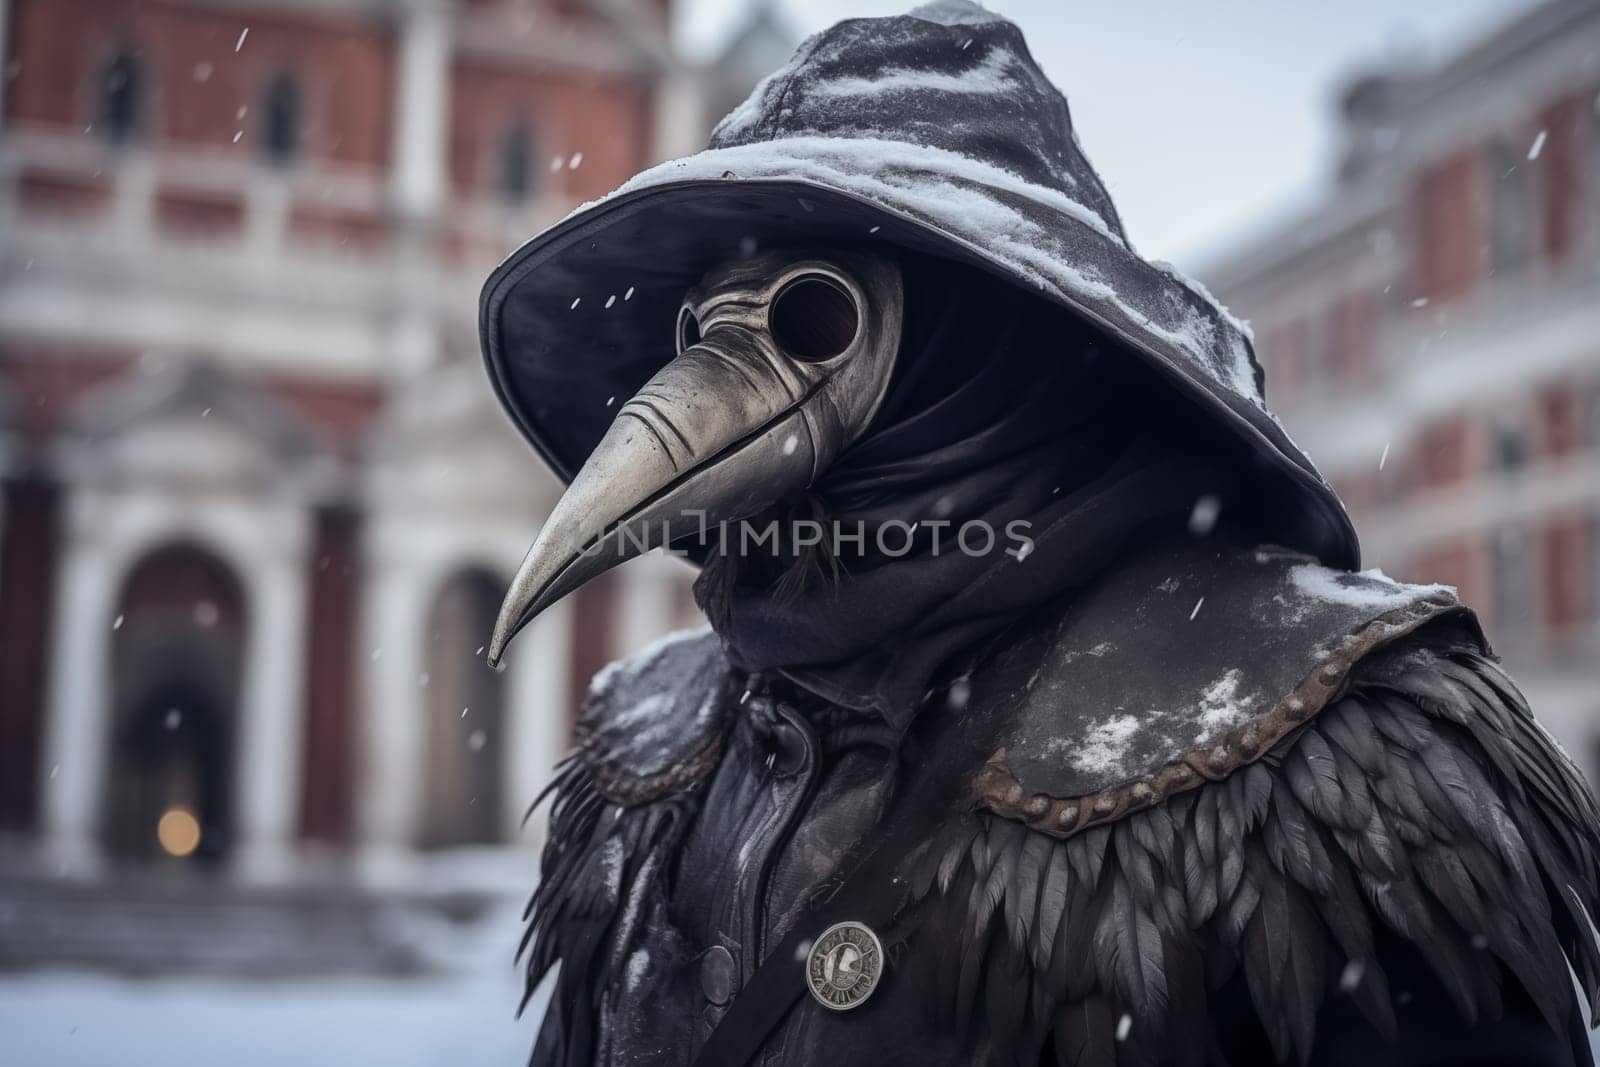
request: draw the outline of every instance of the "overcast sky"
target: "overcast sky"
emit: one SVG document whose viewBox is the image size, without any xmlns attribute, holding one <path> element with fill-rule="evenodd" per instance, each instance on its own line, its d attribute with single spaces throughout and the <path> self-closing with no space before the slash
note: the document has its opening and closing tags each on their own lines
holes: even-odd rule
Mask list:
<svg viewBox="0 0 1600 1067">
<path fill-rule="evenodd" d="M 1082 143 L 1112 192 L 1132 238 L 1143 254 L 1196 269 L 1245 235 L 1313 196 L 1332 171 L 1335 90 L 1349 73 L 1390 57 L 1437 58 L 1535 4 L 1530 0 L 1078 0 L 992 0 L 986 5 L 1020 24 L 1045 71 L 1067 94 Z M 678 0 L 680 41 L 696 59 L 712 54 L 742 18 L 752 0 Z M 902 12 L 914 5 L 906 0 L 773 0 L 789 25 L 802 36 L 844 17 Z"/>
</svg>

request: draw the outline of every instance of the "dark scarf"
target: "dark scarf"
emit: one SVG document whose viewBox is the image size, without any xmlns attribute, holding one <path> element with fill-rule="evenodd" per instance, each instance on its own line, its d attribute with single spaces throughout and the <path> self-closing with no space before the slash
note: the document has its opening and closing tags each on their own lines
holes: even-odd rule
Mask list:
<svg viewBox="0 0 1600 1067">
<path fill-rule="evenodd" d="M 1069 315 L 974 270 L 913 257 L 906 264 L 906 330 L 895 380 L 872 429 L 830 468 L 807 501 L 789 505 L 784 517 L 813 513 L 853 535 L 861 522 L 865 546 L 844 540 L 840 557 L 810 568 L 792 555 L 771 563 L 736 561 L 734 575 L 709 568 L 697 591 L 709 601 L 708 586 L 722 579 L 721 609 L 710 612 L 734 662 L 749 670 L 775 670 L 828 701 L 859 710 L 875 709 L 896 726 L 907 723 L 939 675 L 956 657 L 1029 611 L 1085 583 L 1139 537 L 1183 529 L 1198 498 L 1223 488 L 1218 462 L 1185 454 L 1178 427 L 1187 422 L 1133 361 L 1097 346 L 1092 332 Z M 984 555 L 967 555 L 957 545 L 958 530 L 972 520 L 988 523 L 996 542 Z M 888 555 L 879 549 L 877 529 L 894 520 L 916 524 L 911 551 L 899 554 L 907 536 L 903 526 L 884 531 Z M 1027 520 L 1031 552 L 1006 532 L 1013 520 Z M 967 544 L 979 550 L 986 539 L 974 528 Z"/>
</svg>

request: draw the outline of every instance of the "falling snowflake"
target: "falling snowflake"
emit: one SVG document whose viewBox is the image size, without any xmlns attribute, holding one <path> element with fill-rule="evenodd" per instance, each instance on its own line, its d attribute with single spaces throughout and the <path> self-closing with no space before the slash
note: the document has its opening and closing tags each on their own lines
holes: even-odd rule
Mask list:
<svg viewBox="0 0 1600 1067">
<path fill-rule="evenodd" d="M 232 139 L 232 143 L 236 144 L 239 143 L 243 135 L 243 131 L 240 130 L 235 132 Z"/>
<path fill-rule="evenodd" d="M 49 772 L 49 780 L 56 780 L 60 770 L 60 765 L 59 763 L 53 764 Z"/>
<path fill-rule="evenodd" d="M 631 285 L 624 294 L 623 298 L 624 302 L 630 300 L 636 289 Z"/>
<path fill-rule="evenodd" d="M 1380 472 L 1384 469 L 1390 450 L 1390 443 L 1386 443 L 1379 458 L 1378 469 Z"/>
<path fill-rule="evenodd" d="M 581 296 L 574 299 L 569 307 L 569 310 L 575 310 L 579 305 L 581 301 Z"/>
<path fill-rule="evenodd" d="M 798 439 L 796 434 L 790 434 L 783 443 L 782 450 L 785 456 L 794 454 L 798 446 Z"/>
<path fill-rule="evenodd" d="M 1124 1013 L 1120 1018 L 1118 1022 L 1115 1034 L 1116 1041 L 1120 1043 L 1125 1041 L 1131 1032 L 1132 1022 L 1131 1014 Z"/>
<path fill-rule="evenodd" d="M 1429 299 L 1426 297 L 1421 297 L 1411 301 L 1410 304 L 1411 308 L 1420 309 L 1429 305 Z"/>
<path fill-rule="evenodd" d="M 971 684 L 966 678 L 959 678 L 951 684 L 948 690 L 946 704 L 953 711 L 961 711 L 966 707 L 971 695 Z"/>
<path fill-rule="evenodd" d="M 583 154 L 581 151 L 573 154 L 567 165 L 569 170 L 575 170 L 581 165 L 583 158 Z"/>
<path fill-rule="evenodd" d="M 614 394 L 606 399 L 605 406 L 608 408 L 614 405 L 616 398 Z"/>
<path fill-rule="evenodd" d="M 121 614 L 118 614 L 113 621 L 113 630 L 120 630 L 124 624 L 125 616 Z"/>
<path fill-rule="evenodd" d="M 465 719 L 469 712 L 471 706 L 464 706 L 461 711 L 460 718 Z"/>
<path fill-rule="evenodd" d="M 549 170 L 553 173 L 559 171 L 565 164 L 565 156 L 557 156 L 552 159 L 550 165 Z"/>
<path fill-rule="evenodd" d="M 245 26 L 242 30 L 236 42 L 234 50 L 236 53 L 240 52 L 249 32 L 249 27 Z"/>
<path fill-rule="evenodd" d="M 209 80 L 213 72 L 213 65 L 208 61 L 202 61 L 195 64 L 193 71 L 193 77 L 196 82 L 203 84 Z"/>
<path fill-rule="evenodd" d="M 1201 537 L 1208 535 L 1214 528 L 1221 510 L 1221 498 L 1215 494 L 1206 494 L 1196 499 L 1187 525 L 1192 536 Z"/>
<path fill-rule="evenodd" d="M 481 729 L 473 730 L 469 735 L 467 742 L 469 750 L 473 752 L 478 752 L 482 750 L 487 743 L 487 737 L 485 731 Z"/>
<path fill-rule="evenodd" d="M 1188 619 L 1192 621 L 1196 618 L 1206 598 L 1202 596 L 1197 601 Z"/>
<path fill-rule="evenodd" d="M 1547 136 L 1547 130 L 1541 129 L 1537 134 L 1527 153 L 1527 160 L 1532 161 L 1538 159 L 1546 142 Z"/>
<path fill-rule="evenodd" d="M 178 729 L 181 724 L 182 718 L 182 713 L 180 709 L 176 708 L 169 708 L 166 713 L 164 721 L 164 726 L 167 731 L 174 731 Z"/>
<path fill-rule="evenodd" d="M 617 299 L 616 294 L 611 294 L 607 299 L 604 305 L 604 309 L 610 309 L 615 303 Z"/>
<path fill-rule="evenodd" d="M 1352 959 L 1347 962 L 1342 971 L 1339 981 L 1339 989 L 1346 994 L 1353 994 L 1358 987 L 1364 975 L 1364 961 L 1357 959 Z"/>
</svg>

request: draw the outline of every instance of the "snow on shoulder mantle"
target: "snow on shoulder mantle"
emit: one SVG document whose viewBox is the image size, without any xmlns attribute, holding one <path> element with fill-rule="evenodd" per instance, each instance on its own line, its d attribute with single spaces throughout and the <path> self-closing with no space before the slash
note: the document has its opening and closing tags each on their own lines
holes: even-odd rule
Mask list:
<svg viewBox="0 0 1600 1067">
<path fill-rule="evenodd" d="M 1061 838 L 1124 816 L 1249 764 L 1334 699 L 1355 664 L 1370 652 L 1435 620 L 1451 617 L 1481 644 L 1477 622 L 1449 587 L 1402 585 L 1375 571 L 1356 573 L 1332 570 L 1299 553 L 1271 547 L 1245 550 L 1189 546 L 1147 554 L 1115 568 L 1069 604 L 1038 639 L 1006 652 L 991 669 L 996 676 L 1025 677 L 992 756 L 973 781 L 979 806 Z"/>
<path fill-rule="evenodd" d="M 593 679 L 576 730 L 579 750 L 603 797 L 626 808 L 692 789 L 714 768 L 722 753 L 731 673 L 719 641 L 708 627 L 669 634 L 628 659 L 607 665 Z"/>
</svg>

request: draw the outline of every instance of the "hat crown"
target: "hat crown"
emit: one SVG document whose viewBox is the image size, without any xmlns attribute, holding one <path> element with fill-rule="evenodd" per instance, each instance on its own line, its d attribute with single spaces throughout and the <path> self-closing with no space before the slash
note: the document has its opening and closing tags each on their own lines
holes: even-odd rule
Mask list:
<svg viewBox="0 0 1600 1067">
<path fill-rule="evenodd" d="M 845 20 L 806 39 L 785 66 L 762 81 L 712 132 L 709 148 L 718 149 L 803 136 L 897 142 L 941 150 L 1003 168 L 1031 184 L 1061 193 L 1098 217 L 1108 231 L 1125 240 L 1124 231 L 1108 192 L 1077 143 L 1066 99 L 1037 66 L 1017 25 L 965 0 L 937 0 L 905 15 Z"/>
</svg>

